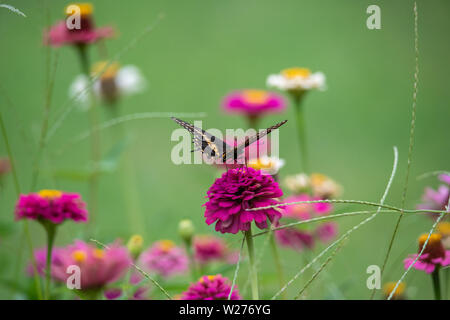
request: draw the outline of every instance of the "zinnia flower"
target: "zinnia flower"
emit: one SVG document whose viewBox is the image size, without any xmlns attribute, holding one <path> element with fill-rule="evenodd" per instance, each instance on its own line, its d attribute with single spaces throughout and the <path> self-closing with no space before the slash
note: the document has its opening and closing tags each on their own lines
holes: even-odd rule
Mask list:
<svg viewBox="0 0 450 320">
<path fill-rule="evenodd" d="M 445 250 L 441 240 L 441 235 L 436 233 L 432 233 L 430 237 L 422 255 L 413 266 L 415 269 L 424 271 L 429 274 L 434 272 L 437 268 L 444 267 L 450 265 L 450 250 Z M 417 254 L 410 255 L 403 261 L 405 269 L 409 268 L 417 257 L 419 255 Z M 422 234 L 418 240 L 419 244 L 419 248 L 418 252 L 420 253 L 428 237 L 428 234 Z"/>
<path fill-rule="evenodd" d="M 274 176 L 277 174 L 280 169 L 284 166 L 285 162 L 284 160 L 276 157 L 261 156 L 263 157 L 256 158 L 249 161 L 248 166 L 251 167 L 256 170 L 261 170 L 263 174 L 268 174 Z"/>
<path fill-rule="evenodd" d="M 398 286 L 391 299 L 392 300 L 405 300 L 405 284 L 401 281 Z M 396 282 L 387 282 L 383 287 L 383 291 L 385 298 L 388 298 L 394 289 L 396 285 Z"/>
<path fill-rule="evenodd" d="M 71 45 L 82 46 L 94 43 L 101 39 L 113 37 L 114 33 L 113 29 L 110 27 L 96 28 L 94 22 L 92 15 L 93 10 L 93 6 L 87 2 L 82 4 L 71 4 L 77 6 L 80 10 L 80 27 L 79 29 L 74 26 L 70 29 L 67 25 L 66 20 L 59 22 L 44 32 L 44 44 L 57 47 L 64 45 Z M 70 4 L 66 9 L 66 11 L 68 18 L 74 13 L 68 10 Z"/>
<path fill-rule="evenodd" d="M 250 89 L 248 90 L 244 90 L 232 92 L 224 98 L 222 105 L 225 110 L 232 113 L 234 112 L 243 114 L 251 118 L 257 118 L 267 113 L 277 113 L 285 109 L 285 103 L 282 97 L 274 93 L 262 90 L 254 90 Z"/>
<path fill-rule="evenodd" d="M 280 90 L 292 92 L 302 92 L 307 91 L 313 89 L 324 89 L 325 85 L 325 78 L 324 74 L 320 72 L 312 73 L 309 69 L 305 68 L 295 68 L 284 69 L 278 74 L 273 74 L 268 77 L 267 82 L 268 87 L 274 87 Z"/>
<path fill-rule="evenodd" d="M 308 175 L 304 173 L 300 173 L 300 174 L 289 176 L 286 177 L 284 181 L 285 186 L 292 192 L 295 194 L 299 194 L 304 193 L 308 191 L 310 187 L 310 179 Z"/>
<path fill-rule="evenodd" d="M 314 231 L 314 233 L 315 237 L 322 241 L 323 243 L 327 243 L 334 239 L 337 235 L 338 233 L 338 228 L 336 223 L 332 222 L 325 222 L 327 223 L 322 223 L 318 225 Z"/>
<path fill-rule="evenodd" d="M 314 238 L 311 232 L 304 230 L 300 230 L 296 228 L 290 227 L 274 231 L 275 238 L 280 245 L 293 249 L 297 251 L 301 251 L 305 249 L 312 249 L 314 246 Z"/>
<path fill-rule="evenodd" d="M 210 200 L 203 205 L 206 207 L 205 213 L 206 223 L 209 225 L 216 222 L 215 230 L 224 233 L 236 233 L 239 231 L 248 231 L 251 226 L 251 222 L 254 221 L 257 227 L 261 229 L 267 228 L 267 218 L 272 222 L 276 217 L 280 217 L 280 212 L 272 208 L 255 211 L 246 211 L 246 209 L 273 205 L 280 203 L 277 199 L 283 195 L 282 191 L 274 180 L 270 175 L 265 175 L 255 169 L 243 167 L 243 168 L 229 170 L 216 180 L 207 192 L 207 196 Z"/>
<path fill-rule="evenodd" d="M 307 220 L 312 218 L 316 216 L 321 216 L 329 214 L 333 209 L 332 204 L 328 203 L 300 203 L 302 204 L 287 205 L 283 210 L 283 217 L 293 218 L 299 220 Z M 307 194 L 303 194 L 296 196 L 291 196 L 285 199 L 285 203 L 322 200 L 321 198 L 317 197 L 312 197 Z"/>
<path fill-rule="evenodd" d="M 45 248 L 39 248 L 41 249 L 36 249 L 33 254 L 34 256 L 34 260 L 36 264 L 36 269 L 37 273 L 41 276 L 45 276 L 47 253 L 47 249 Z M 52 250 L 51 262 L 53 266 L 56 263 L 60 263 L 63 250 L 63 248 L 58 247 L 54 247 Z M 31 261 L 30 261 L 27 266 L 26 271 L 29 276 L 33 276 L 34 274 L 34 267 Z"/>
<path fill-rule="evenodd" d="M 185 252 L 182 248 L 176 246 L 174 242 L 169 240 L 163 240 L 157 242 L 149 249 L 141 254 L 140 260 L 142 265 L 147 269 L 156 273 L 164 277 L 168 277 L 177 274 L 181 274 L 187 271 L 188 267 L 188 258 Z"/>
<path fill-rule="evenodd" d="M 445 185 L 440 185 L 437 190 L 435 190 L 429 187 L 425 188 L 425 193 L 422 198 L 424 202 L 416 207 L 419 209 L 426 210 L 437 210 L 446 211 L 450 196 L 450 184 Z M 448 175 L 442 175 L 439 177 L 442 182 L 447 183 L 449 179 L 450 179 Z M 437 217 L 437 214 L 431 216 Z"/>
<path fill-rule="evenodd" d="M 209 235 L 202 235 L 194 237 L 193 243 L 194 257 L 200 264 L 204 264 L 215 261 L 228 261 L 233 259 L 234 253 L 230 252 L 225 242 L 220 238 Z"/>
<path fill-rule="evenodd" d="M 55 224 L 59 224 L 68 219 L 78 222 L 79 221 L 86 222 L 88 213 L 86 209 L 86 204 L 82 201 L 81 196 L 77 193 L 67 193 L 55 190 L 42 190 L 38 193 L 32 193 L 25 195 L 20 195 L 15 208 L 15 216 L 16 220 L 25 219 L 23 218 L 41 221 L 49 221 Z"/>
<path fill-rule="evenodd" d="M 187 291 L 183 293 L 181 299 L 184 300 L 227 300 L 231 289 L 228 279 L 219 274 L 217 275 L 202 276 L 197 283 L 191 284 Z M 234 287 L 231 296 L 231 300 L 241 300 L 240 296 L 236 287 Z"/>
<path fill-rule="evenodd" d="M 318 173 L 313 173 L 309 175 L 302 173 L 292 176 L 286 177 L 285 182 L 286 187 L 295 194 L 299 194 L 309 192 L 314 196 L 323 199 L 328 199 L 337 198 L 342 192 L 342 187 L 332 179 L 325 175 Z"/>
<path fill-rule="evenodd" d="M 96 97 L 101 100 L 110 105 L 115 105 L 121 97 L 135 94 L 144 90 L 146 86 L 146 81 L 138 68 L 133 65 L 127 65 L 122 67 L 116 62 L 108 64 L 107 62 L 98 62 L 92 69 L 92 76 L 96 79 L 93 85 L 93 91 Z M 82 109 L 86 109 L 89 105 L 88 90 L 86 89 L 90 86 L 90 81 L 86 75 L 78 75 L 69 88 L 69 96 L 78 100 Z"/>
</svg>

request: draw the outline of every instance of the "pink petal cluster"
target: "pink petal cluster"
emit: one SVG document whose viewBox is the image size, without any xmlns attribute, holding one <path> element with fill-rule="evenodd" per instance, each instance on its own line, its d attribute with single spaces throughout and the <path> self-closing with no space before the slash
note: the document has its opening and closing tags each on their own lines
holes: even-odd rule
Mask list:
<svg viewBox="0 0 450 320">
<path fill-rule="evenodd" d="M 449 202 L 450 194 L 450 175 L 443 174 L 439 176 L 439 180 L 447 185 L 440 185 L 437 190 L 435 190 L 429 187 L 426 188 L 423 197 L 422 196 L 423 203 L 417 206 L 418 209 L 427 210 L 440 210 L 444 211 Z"/>
<path fill-rule="evenodd" d="M 131 298 L 133 300 L 145 300 L 147 297 L 147 295 L 149 288 L 144 286 L 140 286 L 135 289 Z M 117 299 L 122 296 L 123 292 L 124 291 L 120 288 L 110 288 L 106 290 L 105 289 L 104 295 L 106 299 L 111 300 Z M 137 286 L 143 279 L 142 275 L 134 271 L 131 275 L 129 282 L 131 286 Z"/>
<path fill-rule="evenodd" d="M 243 167 L 229 170 L 216 180 L 207 192 L 207 197 L 210 200 L 203 205 L 206 207 L 205 213 L 206 223 L 209 225 L 216 222 L 215 230 L 224 233 L 231 233 L 235 234 L 239 231 L 248 231 L 253 220 L 257 227 L 261 229 L 267 228 L 267 218 L 272 222 L 276 218 L 281 216 L 280 212 L 272 208 L 255 211 L 246 211 L 246 209 L 273 205 L 280 203 L 277 199 L 283 195 L 282 191 L 274 180 L 271 175 L 265 175 L 255 169 Z"/>
<path fill-rule="evenodd" d="M 80 269 L 80 274 L 81 290 L 95 289 L 99 289 L 120 279 L 130 267 L 132 261 L 126 248 L 115 244 L 109 245 L 108 249 L 102 250 L 77 239 L 74 243 L 65 247 L 54 248 L 52 252 L 52 266 L 51 271 L 53 279 L 65 283 L 71 274 L 67 272 L 69 266 L 77 265 Z M 37 264 L 37 270 L 40 275 L 44 275 L 44 271 L 46 266 L 46 249 L 40 249 L 35 251 L 35 256 Z M 30 264 L 27 269 L 29 274 L 33 273 L 33 268 Z"/>
<path fill-rule="evenodd" d="M 60 196 L 50 197 L 43 196 L 39 193 L 32 193 L 25 195 L 24 194 L 20 195 L 15 208 L 15 219 L 17 220 L 22 219 L 47 220 L 53 223 L 58 224 L 63 222 L 68 219 L 77 222 L 87 222 L 88 212 L 86 209 L 86 205 L 82 200 L 81 195 L 77 193 L 67 193 L 61 192 Z"/>
<path fill-rule="evenodd" d="M 183 292 L 181 299 L 184 300 L 228 300 L 228 297 L 231 290 L 231 286 L 227 278 L 223 277 L 220 274 L 212 276 L 202 276 L 198 282 L 191 284 L 187 291 Z M 239 300 L 241 299 L 238 292 L 237 287 L 234 287 L 231 296 L 231 300 Z"/>
<path fill-rule="evenodd" d="M 242 90 L 240 91 L 236 91 L 229 94 L 223 99 L 222 105 L 225 111 L 242 113 L 251 117 L 257 117 L 267 113 L 275 113 L 284 110 L 286 105 L 283 98 L 281 96 L 274 93 L 260 90 Z"/>
<path fill-rule="evenodd" d="M 337 236 L 338 232 L 337 224 L 333 222 L 327 222 L 323 223 L 317 223 L 315 228 L 306 230 L 302 230 L 294 227 L 289 227 L 275 231 L 275 237 L 280 244 L 298 251 L 302 251 L 304 249 L 311 249 L 315 246 L 315 241 L 319 240 L 324 243 L 330 242 L 332 240 Z M 329 203 L 305 203 L 303 204 L 298 204 L 285 206 L 283 210 L 282 217 L 285 218 L 299 220 L 307 220 L 330 214 L 334 207 Z M 313 197 L 307 194 L 300 194 L 302 195 L 288 197 L 284 202 L 287 203 L 303 201 L 309 201 L 322 200 L 318 197 Z M 279 221 L 277 221 L 275 225 L 280 226 Z"/>
<path fill-rule="evenodd" d="M 234 261 L 234 253 L 230 252 L 225 242 L 220 238 L 209 235 L 203 235 L 201 236 L 196 236 L 193 241 L 193 245 L 194 253 L 195 260 L 201 264 L 209 263 L 215 261 L 223 261 L 230 262 Z"/>
<path fill-rule="evenodd" d="M 140 257 L 140 264 L 147 270 L 155 272 L 164 277 L 169 277 L 178 274 L 185 273 L 188 269 L 188 259 L 185 250 L 172 244 L 172 241 L 165 240 L 156 242 L 156 243 L 146 251 L 143 252 Z"/>
</svg>

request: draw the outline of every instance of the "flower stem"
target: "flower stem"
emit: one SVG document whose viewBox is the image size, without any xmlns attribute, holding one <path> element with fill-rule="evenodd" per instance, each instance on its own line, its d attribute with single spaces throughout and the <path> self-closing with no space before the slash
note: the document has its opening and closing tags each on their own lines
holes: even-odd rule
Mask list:
<svg viewBox="0 0 450 320">
<path fill-rule="evenodd" d="M 435 300 L 441 300 L 441 292 L 440 283 L 439 272 L 439 268 L 436 268 L 434 272 L 432 274 L 433 291 L 434 291 Z"/>
<path fill-rule="evenodd" d="M 251 284 L 252 290 L 252 296 L 253 300 L 259 300 L 258 283 L 257 274 L 256 269 L 254 251 L 253 237 L 252 236 L 251 225 L 249 229 L 249 230 L 245 232 L 246 241 L 248 250 L 250 267 Z"/>
<path fill-rule="evenodd" d="M 308 160 L 307 151 L 306 132 L 305 125 L 305 121 L 304 112 L 301 103 L 303 93 L 299 93 L 294 96 L 296 115 L 298 139 L 300 151 L 300 159 L 301 157 L 300 168 L 302 172 L 308 172 L 308 167 L 307 158 Z"/>
<path fill-rule="evenodd" d="M 280 257 L 278 250 L 278 249 L 273 232 L 269 233 L 269 234 L 273 257 L 277 271 L 278 278 L 280 287 L 280 289 L 283 288 L 285 282 L 284 281 L 284 275 Z M 286 294 L 284 290 L 282 294 L 283 295 L 283 299 L 286 299 Z"/>
<path fill-rule="evenodd" d="M 46 270 L 45 274 L 46 278 L 45 285 L 45 299 L 48 300 L 50 299 L 50 295 L 51 275 L 52 255 L 52 251 L 56 232 L 56 225 L 50 222 L 46 222 L 43 224 L 47 234 L 47 249 L 46 266 Z"/>
</svg>

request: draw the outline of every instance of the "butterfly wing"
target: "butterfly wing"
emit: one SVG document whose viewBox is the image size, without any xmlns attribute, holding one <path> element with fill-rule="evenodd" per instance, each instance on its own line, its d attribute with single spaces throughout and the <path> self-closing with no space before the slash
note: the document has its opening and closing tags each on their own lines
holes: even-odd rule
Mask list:
<svg viewBox="0 0 450 320">
<path fill-rule="evenodd" d="M 231 150 L 229 150 L 222 155 L 224 162 L 232 158 L 235 162 L 239 156 L 243 153 L 245 149 L 253 143 L 259 140 L 265 136 L 271 133 L 272 131 L 277 129 L 286 123 L 289 120 L 285 120 L 281 122 L 280 122 L 275 125 L 268 128 L 260 132 L 258 132 L 254 135 L 249 137 L 246 137 L 245 141 Z"/>
</svg>

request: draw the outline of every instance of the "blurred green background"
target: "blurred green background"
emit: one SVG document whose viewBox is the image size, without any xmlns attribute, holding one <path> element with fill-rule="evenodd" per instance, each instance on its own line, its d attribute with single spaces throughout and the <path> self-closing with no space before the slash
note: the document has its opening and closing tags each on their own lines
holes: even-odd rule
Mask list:
<svg viewBox="0 0 450 320">
<path fill-rule="evenodd" d="M 114 25 L 118 36 L 104 42 L 109 58 L 122 50 L 162 13 L 166 16 L 158 25 L 121 56 L 120 63 L 138 65 L 150 84 L 145 92 L 122 100 L 119 111 L 121 115 L 142 112 L 207 112 L 203 126 L 223 129 L 245 127 L 245 118 L 237 116 L 224 115 L 219 106 L 221 98 L 231 90 L 243 88 L 265 88 L 266 77 L 287 67 L 298 66 L 326 73 L 328 90 L 321 92 L 310 92 L 305 101 L 311 170 L 329 175 L 345 187 L 343 198 L 379 201 L 392 167 L 394 145 L 399 147 L 400 165 L 387 204 L 400 205 L 407 160 L 414 68 L 414 30 L 413 1 L 254 0 L 240 1 L 116 1 L 94 0 L 96 25 Z M 168 238 L 178 241 L 177 224 L 181 218 L 191 218 L 200 233 L 213 233 L 213 227 L 204 223 L 202 204 L 207 191 L 217 174 L 216 169 L 206 165 L 176 166 L 169 160 L 173 144 L 169 137 L 177 125 L 167 118 L 129 121 L 122 128 L 129 138 L 116 169 L 100 177 L 99 214 L 95 219 L 95 237 L 108 243 L 119 237 L 125 240 L 134 233 L 143 233 L 147 246 L 157 239 Z M 63 18 L 66 1 L 13 1 L 9 3 L 23 11 L 26 19 L 0 7 L 0 35 L 2 52 L 0 62 L 0 106 L 12 147 L 22 192 L 30 192 L 31 175 L 42 123 L 48 73 L 47 48 L 42 45 L 42 32 L 45 26 Z M 450 72 L 448 60 L 450 21 L 448 17 L 450 2 L 443 0 L 419 1 L 420 71 L 415 145 L 406 207 L 413 208 L 418 203 L 426 185 L 437 186 L 436 178 L 417 180 L 420 174 L 436 170 L 449 170 L 450 143 L 448 122 L 450 117 L 448 76 Z M 368 265 L 381 265 L 396 219 L 396 214 L 380 217 L 355 232 L 323 274 L 311 286 L 305 298 L 322 299 L 366 299 L 371 295 L 366 286 Z M 49 142 L 41 162 L 37 189 L 54 188 L 80 193 L 87 199 L 86 181 L 51 177 L 53 171 L 79 171 L 89 165 L 89 139 L 66 147 L 69 141 L 88 129 L 88 115 L 73 108 Z M 5 284 L 0 290 L 0 298 L 9 298 L 8 281 L 13 281 L 20 243 L 21 225 L 12 221 L 16 198 L 12 178 L 8 174 L 1 189 L 0 214 L 0 277 Z M 58 114 L 67 108 L 68 87 L 80 70 L 78 58 L 73 47 L 50 49 L 52 67 L 57 56 L 54 91 L 51 101 L 50 126 L 54 124 Z M 415 253 L 417 235 L 430 229 L 432 221 L 422 216 L 409 216 L 404 219 L 385 274 L 385 280 L 397 281 L 403 271 L 402 259 L 409 253 Z M 280 131 L 280 156 L 287 161 L 280 176 L 298 173 L 299 161 L 294 113 L 291 105 L 284 114 L 263 118 L 261 127 L 286 119 L 292 120 Z M 406 281 L 410 298 L 432 299 L 431 281 L 425 273 L 412 270 Z M 261 284 L 265 298 L 272 297 L 277 287 L 272 258 L 267 248 L 261 273 Z M 323 248 L 319 245 L 313 252 L 302 254 L 282 249 L 283 263 L 289 278 L 304 265 L 304 255 L 311 257 Z M 86 237 L 86 226 L 66 222 L 59 230 L 57 245 L 69 244 L 75 237 Z M 380 5 L 382 30 L 368 30 L 366 8 L 372 4 Z M 103 157 L 118 141 L 115 127 L 101 131 Z M 45 245 L 43 230 L 35 223 L 30 223 L 34 247 Z M 341 234 L 364 218 L 351 217 L 338 220 Z M 289 288 L 287 297 L 293 297 L 312 274 L 308 273 Z M 224 235 L 233 247 L 239 247 L 240 235 Z M 337 212 L 358 210 L 363 207 L 337 205 Z M 89 49 L 92 61 L 99 59 L 99 49 L 95 45 Z M 131 175 L 124 175 L 123 158 L 131 165 Z M 248 272 L 243 268 L 237 286 L 243 286 Z M 111 114 L 102 106 L 102 122 L 111 118 Z M 20 272 L 20 284 L 26 284 L 30 281 Z M 6 155 L 3 139 L 0 145 L 0 155 Z M 257 251 L 265 241 L 262 237 L 256 241 Z M 28 256 L 24 254 L 19 268 L 24 268 Z M 224 274 L 232 278 L 231 269 Z"/>
</svg>

